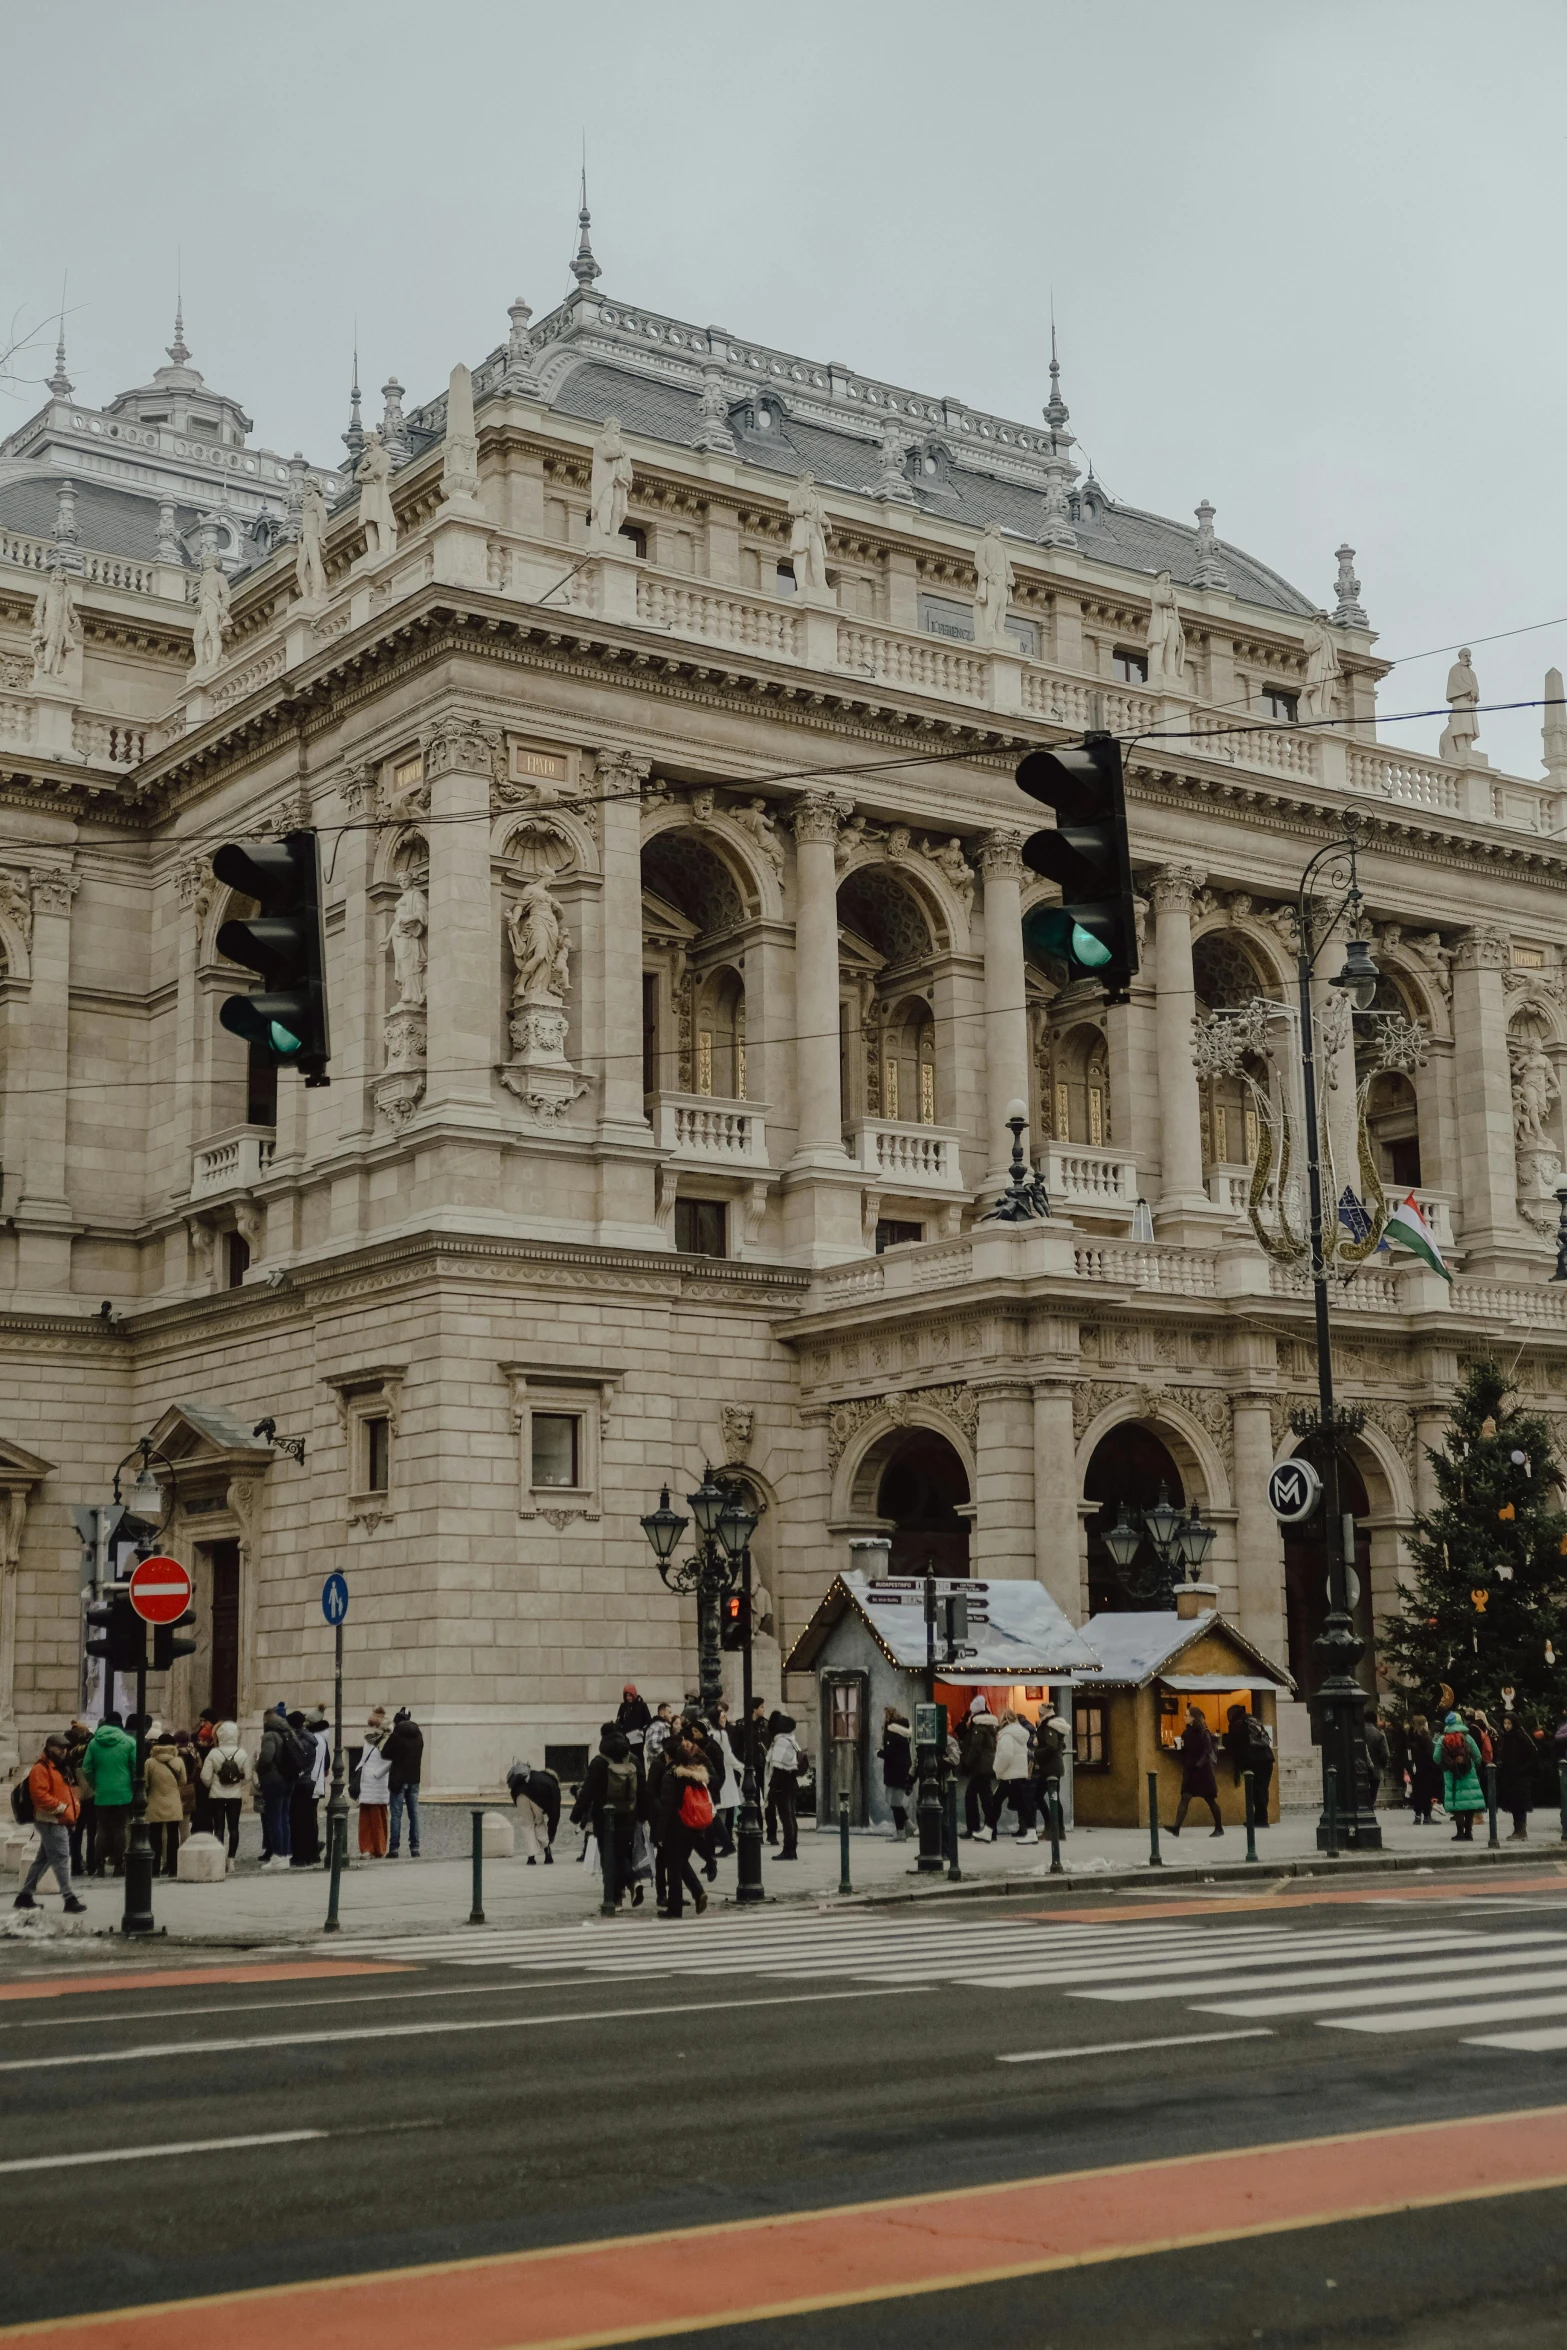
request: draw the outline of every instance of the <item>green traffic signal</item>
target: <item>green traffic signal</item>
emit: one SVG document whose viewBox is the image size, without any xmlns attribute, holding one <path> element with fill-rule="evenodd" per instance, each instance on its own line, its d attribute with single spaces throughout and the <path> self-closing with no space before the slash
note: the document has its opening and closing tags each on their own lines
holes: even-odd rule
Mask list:
<svg viewBox="0 0 1567 2350">
<path fill-rule="evenodd" d="M 1031 910 L 1024 923 L 1025 944 L 1037 951 L 1088 970 L 1102 969 L 1112 961 L 1112 949 L 1075 919 L 1063 908 L 1048 907 Z"/>
<path fill-rule="evenodd" d="M 1071 976 L 1097 978 L 1110 1002 L 1124 1001 L 1139 962 L 1119 745 L 1109 734 L 1088 734 L 1080 744 L 1030 751 L 1015 769 L 1018 788 L 1055 809 L 1057 824 L 1029 835 L 1021 850 L 1027 867 L 1058 885 L 1062 901 L 1030 907 L 1023 921 L 1025 948 L 1064 965 Z"/>
<path fill-rule="evenodd" d="M 225 1029 L 259 1047 L 276 1066 L 299 1068 L 308 1085 L 326 1085 L 329 1050 L 317 839 L 312 831 L 297 831 L 280 840 L 227 843 L 211 859 L 216 878 L 255 902 L 260 911 L 249 919 L 225 921 L 218 934 L 218 952 L 256 972 L 264 984 L 259 992 L 229 996 L 218 1015 Z"/>
</svg>

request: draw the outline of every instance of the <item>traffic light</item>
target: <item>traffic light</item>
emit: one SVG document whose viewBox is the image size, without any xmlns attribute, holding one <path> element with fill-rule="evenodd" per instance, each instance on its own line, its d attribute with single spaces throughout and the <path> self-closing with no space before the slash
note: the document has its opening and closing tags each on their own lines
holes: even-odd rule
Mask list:
<svg viewBox="0 0 1567 2350">
<path fill-rule="evenodd" d="M 227 996 L 220 1009 L 220 1021 L 233 1033 L 259 1046 L 276 1067 L 300 1069 L 308 1086 L 326 1085 L 329 1050 L 318 849 L 316 833 L 301 829 L 278 840 L 225 843 L 213 854 L 212 869 L 218 880 L 255 901 L 261 911 L 254 918 L 224 922 L 216 941 L 220 954 L 261 974 L 262 992 Z"/>
<path fill-rule="evenodd" d="M 1024 918 L 1025 947 L 1064 965 L 1072 978 L 1090 978 L 1102 985 L 1110 1002 L 1125 1001 L 1138 958 L 1119 742 L 1106 733 L 1089 733 L 1081 745 L 1029 752 L 1015 769 L 1018 787 L 1056 810 L 1057 826 L 1032 833 L 1022 850 L 1030 869 L 1058 883 L 1063 903 L 1035 906 Z"/>
<path fill-rule="evenodd" d="M 725 1651 L 744 1650 L 749 1624 L 749 1601 L 745 1592 L 736 1590 L 725 1594 L 722 1603 L 721 1626 L 721 1646 Z"/>
<path fill-rule="evenodd" d="M 145 1669 L 145 1624 L 133 1609 L 127 1592 L 121 1587 L 86 1606 L 88 1633 L 85 1645 L 87 1656 L 104 1659 L 108 1676 L 134 1673 Z"/>
<path fill-rule="evenodd" d="M 177 1658 L 194 1653 L 197 1645 L 195 1638 L 177 1638 L 176 1634 L 196 1622 L 196 1610 L 188 1609 L 172 1623 L 153 1625 L 151 1670 L 167 1673 Z"/>
</svg>

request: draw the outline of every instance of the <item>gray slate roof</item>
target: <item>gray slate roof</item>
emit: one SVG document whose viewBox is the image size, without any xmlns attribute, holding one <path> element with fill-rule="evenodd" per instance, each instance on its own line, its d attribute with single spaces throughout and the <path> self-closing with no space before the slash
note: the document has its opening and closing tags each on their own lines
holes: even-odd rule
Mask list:
<svg viewBox="0 0 1567 2350">
<path fill-rule="evenodd" d="M 157 556 L 158 499 L 52 468 L 0 484 L 0 524 L 26 535 L 52 541 L 60 481 L 72 479 L 80 547 L 87 550 L 151 563 Z M 197 509 L 188 505 L 175 506 L 176 529 L 181 533 L 195 526 Z"/>
<path fill-rule="evenodd" d="M 1099 1613 L 1091 1617 L 1081 1631 L 1101 1660 L 1103 1683 L 1139 1687 L 1164 1674 L 1167 1667 L 1210 1632 L 1220 1631 L 1263 1668 L 1263 1679 L 1254 1684 L 1293 1687 L 1290 1677 L 1252 1645 L 1217 1611 L 1207 1609 L 1191 1619 L 1183 1619 L 1171 1610 Z M 1244 1671 L 1237 1676 L 1235 1686 L 1249 1685 Z"/>
<path fill-rule="evenodd" d="M 939 1591 L 961 1590 L 972 1602 L 968 1642 L 978 1653 L 953 1666 L 949 1677 L 959 1682 L 1003 1677 L 1014 1682 L 1077 1670 L 1092 1672 L 1099 1661 L 1084 1632 L 1077 1631 L 1043 1586 L 1034 1581 L 1010 1580 L 938 1582 Z M 854 1571 L 837 1577 L 786 1661 L 785 1670 L 807 1670 L 834 1626 L 851 1607 L 869 1625 L 897 1663 L 914 1670 L 925 1667 L 926 1647 L 922 1584 L 902 1578 L 870 1579 Z"/>
</svg>

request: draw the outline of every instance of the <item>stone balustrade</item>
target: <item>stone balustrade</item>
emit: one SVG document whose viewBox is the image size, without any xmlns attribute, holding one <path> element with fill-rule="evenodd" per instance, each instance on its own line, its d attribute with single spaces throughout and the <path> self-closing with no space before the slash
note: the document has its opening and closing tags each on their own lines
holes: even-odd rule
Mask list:
<svg viewBox="0 0 1567 2350">
<path fill-rule="evenodd" d="M 852 1161 L 876 1184 L 902 1192 L 926 1192 L 957 1196 L 963 1191 L 960 1138 L 956 1132 L 935 1127 L 867 1119 L 854 1126 L 844 1139 Z"/>
<path fill-rule="evenodd" d="M 658 1096 L 656 1123 L 659 1150 L 677 1159 L 700 1165 L 758 1169 L 767 1166 L 765 1105 L 716 1097 L 668 1093 Z"/>
<path fill-rule="evenodd" d="M 192 1200 L 252 1187 L 269 1172 L 277 1143 L 274 1129 L 246 1126 L 229 1131 L 195 1153 L 190 1190 Z"/>
<path fill-rule="evenodd" d="M 1074 1210 L 1101 1216 L 1130 1217 L 1138 1198 L 1136 1161 L 1120 1153 L 1082 1146 L 1053 1144 L 1046 1149 L 1044 1172 L 1046 1190 L 1055 1213 L 1069 1213 Z"/>
</svg>

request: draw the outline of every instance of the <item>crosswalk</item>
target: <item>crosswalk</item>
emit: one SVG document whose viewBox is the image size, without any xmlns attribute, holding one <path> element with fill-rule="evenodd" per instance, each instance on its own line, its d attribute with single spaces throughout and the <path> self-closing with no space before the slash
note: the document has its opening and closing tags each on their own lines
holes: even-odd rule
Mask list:
<svg viewBox="0 0 1567 2350">
<path fill-rule="evenodd" d="M 872 1985 L 950 1984 L 983 1991 L 1033 1990 L 1111 2006 L 1177 2008 L 1195 2017 L 1223 2018 L 1240 2033 L 1293 2018 L 1327 2030 L 1382 2036 L 1443 2031 L 1475 2046 L 1529 2053 L 1567 2050 L 1567 1929 L 1530 1925 L 1516 1912 L 1486 1924 L 1330 1923 L 1317 1927 L 1256 1918 L 1048 1923 L 1022 1918 L 958 1920 L 794 1913 L 710 1917 L 698 1925 L 631 1918 L 606 1927 L 602 1922 L 355 1939 L 354 1951 L 412 1961 L 540 1972 L 571 1970 L 600 1980 L 751 1976 L 799 1983 L 841 1978 Z"/>
</svg>

